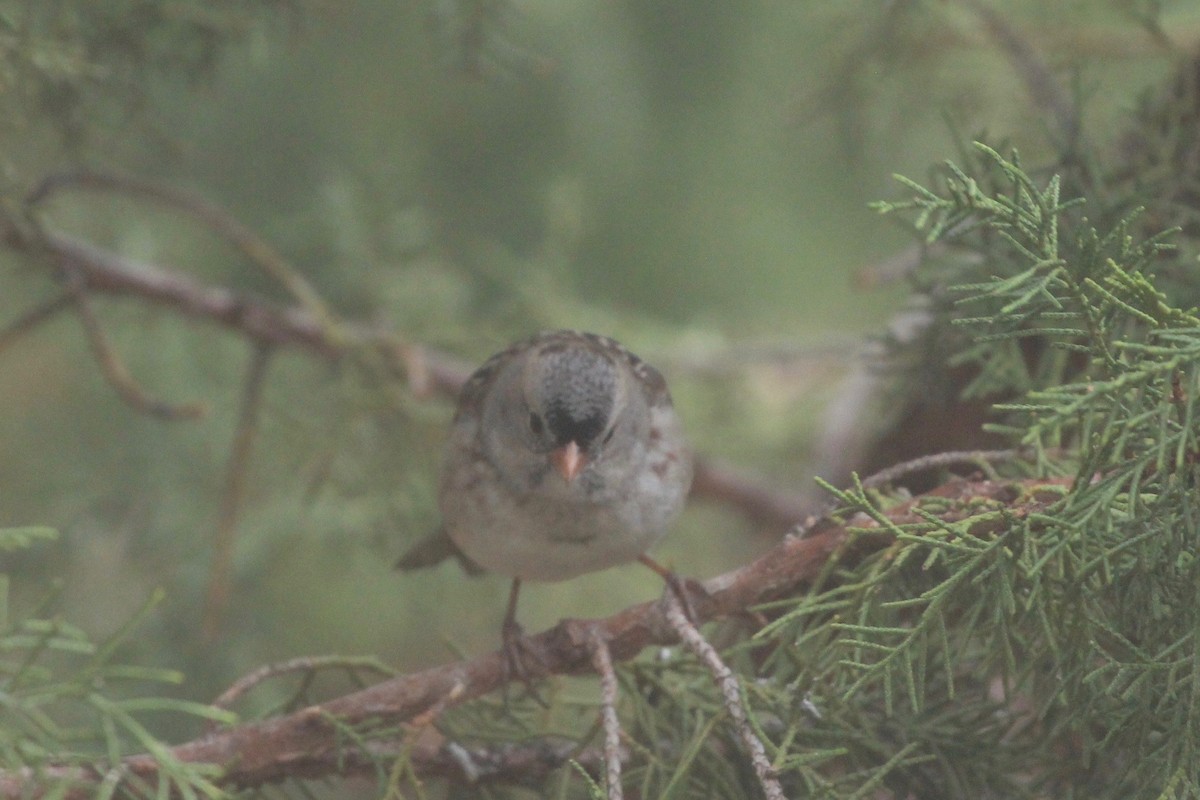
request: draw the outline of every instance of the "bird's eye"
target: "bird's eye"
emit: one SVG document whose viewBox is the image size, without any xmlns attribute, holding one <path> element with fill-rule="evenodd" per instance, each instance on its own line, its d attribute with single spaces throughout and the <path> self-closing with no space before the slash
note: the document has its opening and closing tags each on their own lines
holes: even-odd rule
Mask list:
<svg viewBox="0 0 1200 800">
<path fill-rule="evenodd" d="M 529 427 L 532 433 L 539 436 L 544 432 L 544 424 L 542 419 L 536 412 L 531 412 L 528 421 Z"/>
<path fill-rule="evenodd" d="M 604 437 L 602 441 L 602 445 L 607 445 L 612 438 L 615 432 L 616 426 L 614 425 L 607 433 Z"/>
</svg>

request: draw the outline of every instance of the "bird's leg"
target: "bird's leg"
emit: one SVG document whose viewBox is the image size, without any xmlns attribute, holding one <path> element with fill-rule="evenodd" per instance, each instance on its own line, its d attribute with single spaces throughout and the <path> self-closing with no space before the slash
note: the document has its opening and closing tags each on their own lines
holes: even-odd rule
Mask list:
<svg viewBox="0 0 1200 800">
<path fill-rule="evenodd" d="M 697 580 L 680 578 L 673 570 L 659 563 L 644 553 L 638 557 L 638 561 L 659 575 L 667 585 L 669 591 L 673 592 L 680 603 L 687 618 L 694 624 L 700 624 L 691 600 L 691 593 L 696 592 L 702 596 L 707 597 L 708 593 Z"/>
<path fill-rule="evenodd" d="M 520 679 L 525 685 L 529 695 L 543 707 L 548 706 L 533 686 L 533 680 L 527 665 L 531 658 L 543 672 L 545 667 L 545 660 L 530 644 L 516 618 L 516 612 L 521 582 L 520 578 L 514 578 L 511 585 L 507 608 L 502 627 L 502 646 L 505 662 L 504 696 L 507 705 L 507 689 L 509 680 L 514 677 Z"/>
<path fill-rule="evenodd" d="M 502 636 L 506 651 L 511 643 L 523 636 L 523 631 L 516 619 L 516 610 L 518 602 L 521 582 L 520 578 L 514 578 L 511 584 L 507 607 L 502 626 Z"/>
</svg>

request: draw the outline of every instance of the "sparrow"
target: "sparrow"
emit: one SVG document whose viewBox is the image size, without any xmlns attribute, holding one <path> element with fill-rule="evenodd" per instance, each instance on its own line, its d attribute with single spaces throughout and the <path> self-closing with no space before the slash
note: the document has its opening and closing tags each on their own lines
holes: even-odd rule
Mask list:
<svg viewBox="0 0 1200 800">
<path fill-rule="evenodd" d="M 470 572 L 487 571 L 513 579 L 502 632 L 509 668 L 524 673 L 519 653 L 522 632 L 515 616 L 522 581 L 558 581 L 638 560 L 665 577 L 674 577 L 646 555 L 681 511 L 692 482 L 693 457 L 664 379 L 658 371 L 611 338 L 578 331 L 560 330 L 538 333 L 492 356 L 470 376 L 460 393 L 445 451 L 437 492 L 442 525 L 434 535 L 410 549 L 396 564 L 401 570 L 430 566 L 449 556 L 456 556 Z"/>
</svg>

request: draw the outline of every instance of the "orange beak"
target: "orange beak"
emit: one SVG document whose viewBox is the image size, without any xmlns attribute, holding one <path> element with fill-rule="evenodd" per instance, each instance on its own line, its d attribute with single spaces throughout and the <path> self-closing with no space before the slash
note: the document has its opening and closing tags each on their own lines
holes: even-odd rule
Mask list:
<svg viewBox="0 0 1200 800">
<path fill-rule="evenodd" d="M 567 483 L 571 483 L 587 463 L 587 458 L 574 441 L 554 451 L 549 456 L 552 463 Z"/>
</svg>

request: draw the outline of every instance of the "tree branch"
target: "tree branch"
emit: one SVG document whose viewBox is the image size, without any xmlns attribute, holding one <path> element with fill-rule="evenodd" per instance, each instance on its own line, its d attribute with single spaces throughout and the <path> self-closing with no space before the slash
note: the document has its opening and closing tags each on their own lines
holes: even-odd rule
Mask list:
<svg viewBox="0 0 1200 800">
<path fill-rule="evenodd" d="M 684 644 L 708 669 L 722 696 L 726 711 L 747 751 L 764 796 L 769 800 L 786 800 L 777 775 L 768 758 L 763 743 L 751 728 L 738 677 L 724 662 L 717 651 L 688 619 L 680 602 L 671 594 L 667 594 L 666 617 Z"/>
<path fill-rule="evenodd" d="M 76 314 L 81 322 L 94 356 L 106 380 L 122 400 L 136 410 L 169 421 L 195 419 L 206 415 L 207 409 L 203 403 L 170 404 L 153 396 L 138 383 L 128 368 L 118 355 L 106 335 L 98 317 L 92 308 L 88 293 L 71 269 L 63 268 L 67 273 L 65 282 L 74 304 Z"/>
<path fill-rule="evenodd" d="M 608 800 L 623 800 L 623 790 L 621 782 L 622 755 L 620 745 L 620 726 L 616 708 L 618 692 L 618 681 L 606 641 L 598 628 L 591 628 L 589 632 L 589 647 L 592 652 L 592 665 L 600 678 L 601 692 L 601 703 L 600 712 L 604 737 L 605 786 Z"/>
<path fill-rule="evenodd" d="M 292 777 L 312 778 L 355 771 L 371 760 L 372 754 L 346 746 L 345 726 L 401 725 L 499 689 L 509 676 L 500 650 L 477 657 L 407 674 L 284 716 L 222 729 L 171 749 L 171 755 L 181 762 L 219 765 L 224 769 L 217 781 L 230 787 L 250 788 Z M 820 575 L 831 559 L 854 561 L 889 544 L 891 538 L 876 521 L 857 513 L 848 524 L 829 517 L 811 526 L 805 536 L 790 536 L 752 563 L 706 581 L 692 599 L 697 623 L 737 614 L 759 604 L 793 594 Z M 635 605 L 607 618 L 583 622 L 568 620 L 531 637 L 530 643 L 542 656 L 547 673 L 562 675 L 589 673 L 593 670 L 592 649 L 580 630 L 594 630 L 606 639 L 613 661 L 629 660 L 647 646 L 674 644 L 679 638 L 667 618 L 664 600 Z M 1058 489 L 1071 482 L 1065 478 L 1003 482 L 956 480 L 881 513 L 897 526 L 928 520 L 914 510 L 925 499 L 939 498 L 938 513 L 960 517 L 984 498 L 1005 506 L 1017 516 L 1042 512 L 1062 496 Z M 45 767 L 39 777 L 28 771 L 0 772 L 0 799 L 37 798 L 46 792 L 48 778 L 73 778 L 78 786 L 67 793 L 68 798 L 85 798 L 102 775 L 79 767 Z M 419 774 L 446 775 L 446 745 L 433 748 L 412 748 L 410 762 Z M 126 773 L 148 781 L 158 776 L 158 764 L 153 756 L 144 753 L 123 760 Z"/>
<path fill-rule="evenodd" d="M 382 354 L 390 365 L 403 373 L 418 396 L 455 397 L 471 371 L 460 359 L 400 339 L 392 331 L 356 323 L 324 323 L 303 307 L 283 306 L 221 287 L 208 286 L 186 276 L 145 262 L 138 262 L 51 230 L 33 230 L 8 216 L 0 215 L 0 243 L 28 256 L 42 256 L 77 281 L 84 293 L 135 297 L 187 317 L 223 326 L 260 347 L 299 349 L 332 361 L 362 349 L 373 349 Z M 799 492 L 786 492 L 763 485 L 761 480 L 708 460 L 698 459 L 692 495 L 731 506 L 758 523 L 784 530 L 816 509 L 803 502 Z"/>
<path fill-rule="evenodd" d="M 210 643 L 216 640 L 224 621 L 232 592 L 234 573 L 233 566 L 238 520 L 244 497 L 253 444 L 258 432 L 258 420 L 262 405 L 263 389 L 272 352 L 267 346 L 260 345 L 254 349 L 245 379 L 237 424 L 229 456 L 217 522 L 213 538 L 211 564 L 201 625 L 201 640 Z"/>
</svg>

